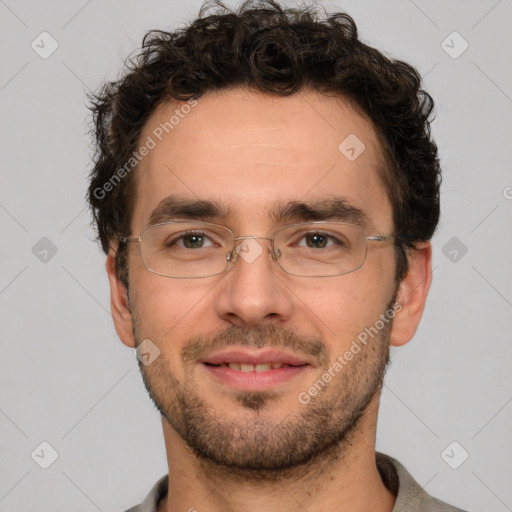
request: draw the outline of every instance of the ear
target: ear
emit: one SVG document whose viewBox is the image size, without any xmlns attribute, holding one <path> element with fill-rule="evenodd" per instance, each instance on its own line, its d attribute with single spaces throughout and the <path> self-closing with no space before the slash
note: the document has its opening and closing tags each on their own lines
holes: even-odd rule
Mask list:
<svg viewBox="0 0 512 512">
<path fill-rule="evenodd" d="M 415 249 L 411 249 L 408 256 L 409 265 L 409 269 L 407 274 L 401 283 L 399 289 L 396 302 L 402 306 L 394 317 L 390 339 L 390 345 L 395 346 L 402 346 L 411 340 L 415 334 L 423 313 L 426 300 L 432 279 L 431 261 L 432 255 L 432 250 L 430 242 L 423 242 L 418 244 Z"/>
<path fill-rule="evenodd" d="M 122 342 L 129 347 L 135 348 L 135 342 L 133 337 L 132 324 L 132 316 L 129 304 L 128 292 L 126 287 L 118 278 L 116 274 L 116 264 L 115 266 L 116 251 L 112 246 L 107 256 L 106 263 L 106 269 L 110 285 L 110 293 L 111 311 L 115 328 L 118 335 Z"/>
</svg>

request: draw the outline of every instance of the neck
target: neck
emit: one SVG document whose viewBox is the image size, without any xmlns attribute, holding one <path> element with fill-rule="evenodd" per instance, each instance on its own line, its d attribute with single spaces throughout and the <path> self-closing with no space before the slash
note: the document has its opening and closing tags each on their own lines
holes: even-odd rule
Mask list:
<svg viewBox="0 0 512 512">
<path fill-rule="evenodd" d="M 190 450 L 164 418 L 163 423 L 169 469 L 169 488 L 167 496 L 160 504 L 159 512 L 195 511 L 206 512 L 233 512 L 241 510 L 252 512 L 263 510 L 284 512 L 297 510 L 298 505 L 309 512 L 332 512 L 342 510 L 346 512 L 361 512 L 369 510 L 376 512 L 392 512 L 396 498 L 384 485 L 376 466 L 375 453 L 376 420 L 379 400 L 374 400 L 363 415 L 354 435 L 344 443 L 333 447 L 305 466 L 277 474 L 271 478 L 267 475 L 249 475 L 216 466 L 210 462 L 198 459 Z"/>
</svg>

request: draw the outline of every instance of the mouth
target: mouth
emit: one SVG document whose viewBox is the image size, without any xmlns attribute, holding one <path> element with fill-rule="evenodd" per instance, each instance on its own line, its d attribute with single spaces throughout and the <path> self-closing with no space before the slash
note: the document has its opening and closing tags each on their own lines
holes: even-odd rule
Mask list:
<svg viewBox="0 0 512 512">
<path fill-rule="evenodd" d="M 267 372 L 272 370 L 276 370 L 285 367 L 294 367 L 294 365 L 285 364 L 281 363 L 260 363 L 256 364 L 237 362 L 233 362 L 231 363 L 227 363 L 215 364 L 205 363 L 206 365 L 211 366 L 215 366 L 220 368 L 227 367 L 232 370 L 237 371 L 246 372 Z"/>
<path fill-rule="evenodd" d="M 249 391 L 258 391 L 267 390 L 288 382 L 307 371 L 313 368 L 312 364 L 305 359 L 293 354 L 272 350 L 251 351 L 245 350 L 232 350 L 214 354 L 201 361 L 201 365 L 216 382 L 229 386 L 238 390 Z"/>
</svg>

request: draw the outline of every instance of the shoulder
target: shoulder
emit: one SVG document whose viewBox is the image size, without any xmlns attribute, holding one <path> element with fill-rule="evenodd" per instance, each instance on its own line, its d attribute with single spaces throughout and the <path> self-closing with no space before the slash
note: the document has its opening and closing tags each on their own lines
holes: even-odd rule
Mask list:
<svg viewBox="0 0 512 512">
<path fill-rule="evenodd" d="M 168 475 L 165 475 L 157 481 L 143 501 L 143 502 L 125 511 L 126 512 L 158 512 L 158 505 L 161 499 L 166 495 L 168 488 Z"/>
<path fill-rule="evenodd" d="M 444 502 L 429 495 L 416 481 L 400 462 L 388 455 L 376 451 L 376 463 L 384 483 L 396 496 L 396 501 L 392 512 L 467 512 L 461 509 Z"/>
</svg>

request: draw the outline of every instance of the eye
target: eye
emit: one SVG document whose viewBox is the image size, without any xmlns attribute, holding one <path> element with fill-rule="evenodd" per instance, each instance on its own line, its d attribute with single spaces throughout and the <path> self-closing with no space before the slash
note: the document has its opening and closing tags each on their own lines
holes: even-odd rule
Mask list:
<svg viewBox="0 0 512 512">
<path fill-rule="evenodd" d="M 301 240 L 298 244 L 300 246 L 305 246 L 309 248 L 320 249 L 328 247 L 334 245 L 341 245 L 339 240 L 333 236 L 325 233 L 319 232 L 310 232 L 302 235 Z"/>
<path fill-rule="evenodd" d="M 201 232 L 187 232 L 175 236 L 166 243 L 167 247 L 177 246 L 181 248 L 192 249 L 198 249 L 206 247 L 210 247 L 215 245 L 211 239 L 208 236 Z"/>
<path fill-rule="evenodd" d="M 326 235 L 318 233 L 308 233 L 305 237 L 306 244 L 308 247 L 317 248 L 322 248 L 326 247 L 328 242 L 328 238 Z"/>
</svg>

